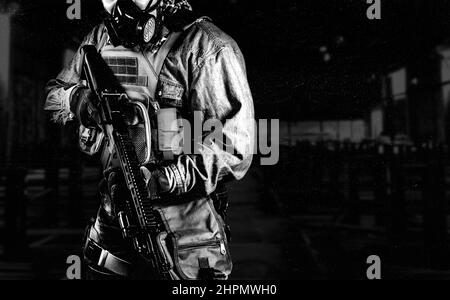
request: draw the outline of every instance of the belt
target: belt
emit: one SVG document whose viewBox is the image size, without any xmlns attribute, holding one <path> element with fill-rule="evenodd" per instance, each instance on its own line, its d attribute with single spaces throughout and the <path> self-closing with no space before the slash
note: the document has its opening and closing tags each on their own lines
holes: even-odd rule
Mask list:
<svg viewBox="0 0 450 300">
<path fill-rule="evenodd" d="M 121 276 L 126 277 L 130 274 L 132 265 L 128 262 L 112 254 L 108 251 L 104 249 L 100 246 L 94 241 L 88 237 L 84 250 L 84 256 L 89 262 L 114 273 Z"/>
</svg>

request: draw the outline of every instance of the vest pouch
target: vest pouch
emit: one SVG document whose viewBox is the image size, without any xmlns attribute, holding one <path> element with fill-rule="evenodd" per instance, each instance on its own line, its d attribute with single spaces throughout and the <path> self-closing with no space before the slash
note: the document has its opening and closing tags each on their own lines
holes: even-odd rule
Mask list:
<svg viewBox="0 0 450 300">
<path fill-rule="evenodd" d="M 164 244 L 167 253 L 170 253 L 173 270 L 180 279 L 187 280 L 197 280 L 201 279 L 202 267 L 200 261 L 207 262 L 209 268 L 220 274 L 225 278 L 229 276 L 232 270 L 232 262 L 224 229 L 224 222 L 215 210 L 210 198 L 203 198 L 192 202 L 158 208 L 168 231 L 167 238 Z"/>
<path fill-rule="evenodd" d="M 200 279 L 200 271 L 201 273 L 200 263 L 201 259 L 206 259 L 208 263 L 208 267 L 212 268 L 222 273 L 226 278 L 229 274 L 224 273 L 228 270 L 227 249 L 225 245 L 225 240 L 218 238 L 196 244 L 178 245 L 175 250 L 175 259 L 178 272 L 183 274 L 182 276 L 186 279 Z"/>
<path fill-rule="evenodd" d="M 174 156 L 182 154 L 182 139 L 180 139 L 180 134 L 181 130 L 180 121 L 178 117 L 178 113 L 176 108 L 162 108 L 157 112 L 158 132 L 158 150 L 163 153 L 165 160 L 172 160 Z"/>
<path fill-rule="evenodd" d="M 183 86 L 177 82 L 166 78 L 162 76 L 158 84 L 157 93 L 157 100 L 160 104 L 160 108 L 157 113 L 158 131 L 158 149 L 165 161 L 170 161 L 183 153 L 184 147 L 184 133 L 183 122 L 180 116 L 180 111 L 183 105 L 183 101 L 182 99 L 184 92 Z"/>
<path fill-rule="evenodd" d="M 148 114 L 147 108 L 142 102 L 138 101 L 132 101 L 128 104 L 135 108 L 136 117 L 137 123 L 128 125 L 128 131 L 132 142 L 135 148 L 138 159 L 141 165 L 145 165 L 151 162 L 152 158 L 152 146 L 151 125 L 150 118 Z"/>
</svg>

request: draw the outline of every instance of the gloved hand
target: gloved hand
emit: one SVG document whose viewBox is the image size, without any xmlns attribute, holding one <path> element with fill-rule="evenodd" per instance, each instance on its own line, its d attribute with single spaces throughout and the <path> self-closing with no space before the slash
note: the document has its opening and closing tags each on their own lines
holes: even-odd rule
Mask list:
<svg viewBox="0 0 450 300">
<path fill-rule="evenodd" d="M 130 195 L 127 188 L 122 172 L 119 168 L 112 168 L 104 171 L 104 179 L 100 184 L 99 189 L 102 196 L 102 204 L 103 212 L 106 212 L 107 216 L 112 219 L 116 216 L 118 212 L 125 209 L 125 199 Z"/>
<path fill-rule="evenodd" d="M 87 88 L 83 87 L 77 89 L 73 94 L 71 98 L 71 111 L 74 112 L 81 124 L 87 128 L 92 127 L 98 127 L 101 123 L 98 110 L 93 102 L 92 92 Z M 139 114 L 136 108 L 136 106 L 132 105 L 124 104 L 122 108 L 124 118 L 127 125 L 132 126 L 139 124 Z"/>
<path fill-rule="evenodd" d="M 145 182 L 150 194 L 150 198 L 153 200 L 159 200 L 161 196 L 162 196 L 171 192 L 173 188 L 167 177 L 164 172 L 159 169 L 157 169 L 152 172 L 146 167 L 141 167 L 141 173 L 144 178 Z"/>
<path fill-rule="evenodd" d="M 92 94 L 89 88 L 81 87 L 74 91 L 71 98 L 71 110 L 76 116 L 82 125 L 88 128 L 91 127 L 97 127 L 100 122 L 98 111 L 93 103 L 92 98 Z"/>
<path fill-rule="evenodd" d="M 103 210 L 112 218 L 117 215 L 118 212 L 127 208 L 124 207 L 126 198 L 130 196 L 123 174 L 120 168 L 112 168 L 104 171 L 104 179 L 100 185 L 100 191 L 103 197 L 102 206 L 103 204 Z M 164 173 L 158 170 L 151 172 L 145 167 L 141 167 L 141 173 L 144 178 L 147 187 L 149 191 L 151 200 L 155 201 L 159 200 L 161 196 L 168 192 L 168 182 Z"/>
</svg>

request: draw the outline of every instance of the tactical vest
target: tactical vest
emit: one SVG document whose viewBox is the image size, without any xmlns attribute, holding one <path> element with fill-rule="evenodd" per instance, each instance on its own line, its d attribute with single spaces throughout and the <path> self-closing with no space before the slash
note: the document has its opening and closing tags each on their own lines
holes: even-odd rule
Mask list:
<svg viewBox="0 0 450 300">
<path fill-rule="evenodd" d="M 163 160 L 170 160 L 181 153 L 182 145 L 174 145 L 175 138 L 180 134 L 181 123 L 175 108 L 167 108 L 161 109 L 155 97 L 155 92 L 161 70 L 166 57 L 176 39 L 179 37 L 180 33 L 172 33 L 161 49 L 155 53 L 145 53 L 142 51 L 134 51 L 121 46 L 115 47 L 108 43 L 99 49 L 103 58 L 124 88 L 134 108 L 131 110 L 136 113 L 136 123 L 129 125 L 129 132 L 137 153 L 141 165 L 146 165 L 150 163 L 157 163 Z"/>
</svg>

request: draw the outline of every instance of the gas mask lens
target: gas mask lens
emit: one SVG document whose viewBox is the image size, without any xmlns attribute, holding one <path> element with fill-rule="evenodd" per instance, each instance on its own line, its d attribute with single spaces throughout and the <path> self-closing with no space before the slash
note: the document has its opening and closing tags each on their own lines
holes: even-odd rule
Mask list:
<svg viewBox="0 0 450 300">
<path fill-rule="evenodd" d="M 149 43 L 153 37 L 155 33 L 156 27 L 156 21 L 154 17 L 150 17 L 150 18 L 146 23 L 143 30 L 143 39 L 144 43 Z"/>
</svg>

